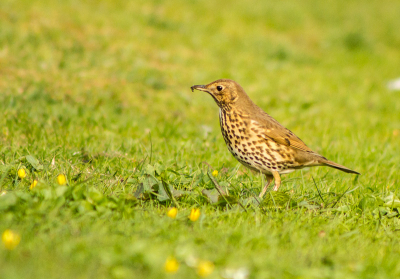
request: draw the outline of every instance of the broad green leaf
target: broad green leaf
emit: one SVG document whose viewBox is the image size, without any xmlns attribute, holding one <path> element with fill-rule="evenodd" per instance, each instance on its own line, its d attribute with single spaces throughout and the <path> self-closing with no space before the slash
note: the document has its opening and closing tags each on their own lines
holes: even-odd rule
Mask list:
<svg viewBox="0 0 400 279">
<path fill-rule="evenodd" d="M 233 205 L 237 203 L 238 202 L 236 197 L 225 195 L 224 196 L 220 195 L 218 197 L 218 202 L 215 204 L 219 206 Z"/>
<path fill-rule="evenodd" d="M 393 208 L 399 208 L 400 206 L 400 201 L 397 196 L 393 193 L 390 194 L 390 195 L 382 199 L 385 203 L 382 205 L 385 206 Z"/>
<path fill-rule="evenodd" d="M 154 187 L 156 185 L 158 185 L 159 181 L 151 175 L 146 175 L 145 179 L 143 181 L 143 192 L 147 193 L 156 191 L 155 190 Z"/>
<path fill-rule="evenodd" d="M 343 212 L 347 212 L 351 210 L 350 206 L 346 205 L 342 205 L 344 206 L 341 206 L 337 208 L 334 209 L 334 211 Z"/>
<path fill-rule="evenodd" d="M 166 169 L 165 166 L 158 163 L 157 162 L 154 166 L 154 169 L 157 175 L 161 175 L 165 170 Z"/>
<path fill-rule="evenodd" d="M 82 213 L 88 211 L 92 211 L 94 209 L 93 205 L 89 202 L 85 200 L 82 200 L 78 202 L 78 206 L 77 208 L 80 213 Z"/>
<path fill-rule="evenodd" d="M 266 192 L 264 200 L 261 203 L 261 205 L 269 207 L 278 207 L 280 208 L 286 206 L 287 202 L 290 200 L 290 196 L 287 194 L 283 192 L 278 192 L 272 191 L 267 193 Z"/>
<path fill-rule="evenodd" d="M 202 194 L 207 197 L 211 204 L 213 204 L 217 203 L 220 195 L 219 195 L 218 191 L 214 188 L 215 189 L 209 190 L 206 189 L 202 190 Z"/>
<path fill-rule="evenodd" d="M 155 169 L 152 165 L 148 164 L 148 166 L 147 164 L 144 170 L 144 173 L 150 175 L 154 175 L 155 173 Z"/>
<path fill-rule="evenodd" d="M 399 213 L 395 211 L 394 211 L 390 213 L 389 212 L 386 216 L 389 218 L 392 218 L 398 215 L 399 215 Z"/>
<path fill-rule="evenodd" d="M 296 205 L 299 207 L 304 207 L 308 209 L 318 209 L 322 207 L 320 206 L 315 204 L 311 204 L 307 201 L 305 200 L 300 202 Z"/>
<path fill-rule="evenodd" d="M 28 155 L 24 157 L 26 158 L 26 159 L 32 166 L 32 167 L 39 171 L 44 169 L 43 168 L 43 167 L 37 159 L 32 155 Z"/>
<path fill-rule="evenodd" d="M 143 197 L 144 189 L 143 183 L 140 183 L 134 194 L 135 198 L 140 199 Z"/>
<path fill-rule="evenodd" d="M 92 187 L 90 188 L 89 189 L 87 195 L 86 193 L 87 200 L 91 203 L 96 203 L 100 202 L 103 199 L 104 195 L 96 188 Z"/>
<path fill-rule="evenodd" d="M 137 179 L 133 178 L 128 178 L 126 181 L 127 184 L 133 184 L 137 182 Z"/>
<path fill-rule="evenodd" d="M 167 188 L 169 187 L 167 183 L 163 183 L 163 185 L 159 185 L 157 199 L 161 202 L 168 200 L 170 200 L 172 195 L 170 192 L 170 189 Z M 169 194 L 168 192 L 169 190 Z"/>
</svg>

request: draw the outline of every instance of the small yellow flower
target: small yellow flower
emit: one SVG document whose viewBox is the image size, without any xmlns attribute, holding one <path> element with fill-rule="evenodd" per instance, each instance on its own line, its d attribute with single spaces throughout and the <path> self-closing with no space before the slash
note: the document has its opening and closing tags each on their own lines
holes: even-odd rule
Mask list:
<svg viewBox="0 0 400 279">
<path fill-rule="evenodd" d="M 189 219 L 194 222 L 197 221 L 200 216 L 200 209 L 197 209 L 193 208 L 193 210 L 192 208 L 189 216 Z"/>
<path fill-rule="evenodd" d="M 178 271 L 179 267 L 179 262 L 173 257 L 168 257 L 165 263 L 164 268 L 165 272 L 170 273 L 176 273 Z"/>
<path fill-rule="evenodd" d="M 395 136 L 395 137 L 399 135 L 400 134 L 400 130 L 396 129 L 394 130 L 393 131 L 393 136 Z"/>
<path fill-rule="evenodd" d="M 38 181 L 36 178 L 31 184 L 29 188 L 31 190 L 36 187 L 36 186 L 38 182 Z"/>
<path fill-rule="evenodd" d="M 66 176 L 63 174 L 59 174 L 57 177 L 57 182 L 59 185 L 63 185 L 66 184 L 67 180 L 66 182 Z"/>
<path fill-rule="evenodd" d="M 218 170 L 214 170 L 212 173 L 212 176 L 217 177 L 218 175 Z"/>
<path fill-rule="evenodd" d="M 174 208 L 169 209 L 167 213 L 167 216 L 173 219 L 175 219 L 178 211 L 177 208 L 173 207 Z"/>
<path fill-rule="evenodd" d="M 2 241 L 6 249 L 11 250 L 12 250 L 19 244 L 21 239 L 19 234 L 8 229 L 4 231 L 2 235 Z"/>
<path fill-rule="evenodd" d="M 18 170 L 18 177 L 21 179 L 25 178 L 27 174 L 26 173 L 25 169 L 22 168 Z"/>
<path fill-rule="evenodd" d="M 213 271 L 214 269 L 214 265 L 211 261 L 205 260 L 204 261 L 200 261 L 197 266 L 197 270 L 196 270 L 198 275 L 202 277 L 206 277 L 210 275 Z"/>
</svg>

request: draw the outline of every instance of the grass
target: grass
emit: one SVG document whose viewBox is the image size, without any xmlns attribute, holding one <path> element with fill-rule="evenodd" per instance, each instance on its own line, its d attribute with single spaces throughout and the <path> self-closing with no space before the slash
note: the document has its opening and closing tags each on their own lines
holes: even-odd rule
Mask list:
<svg viewBox="0 0 400 279">
<path fill-rule="evenodd" d="M 13 251 L 0 246 L 0 278 L 197 278 L 200 261 L 210 261 L 213 267 L 208 278 L 377 278 L 395 278 L 400 276 L 398 194 L 400 151 L 399 93 L 386 89 L 386 82 L 399 76 L 400 23 L 398 19 L 399 1 L 285 1 L 281 2 L 181 1 L 16 1 L 0 1 L 0 193 L 0 232 L 10 229 L 21 235 L 21 242 Z M 306 169 L 284 176 L 280 195 L 269 196 L 260 204 L 254 201 L 263 184 L 263 178 L 244 169 L 228 152 L 219 131 L 217 108 L 210 96 L 189 90 L 193 84 L 204 84 L 220 78 L 230 78 L 239 82 L 256 103 L 303 139 L 311 148 L 330 159 L 360 172 L 358 177 L 327 168 Z M 220 171 L 214 180 L 230 193 L 228 201 L 219 198 L 207 171 Z M 165 273 L 164 264 L 170 256 L 180 263 L 175 275 Z M 200 208 L 200 218 L 193 223 L 187 219 L 192 208 Z M 56 178 L 61 173 L 66 175 L 68 183 L 63 186 L 57 185 Z M 167 218 L 168 208 L 179 207 L 176 219 Z M 27 169 L 27 177 L 19 180 L 17 172 L 21 168 Z M 32 190 L 28 189 L 35 177 L 39 184 Z"/>
</svg>

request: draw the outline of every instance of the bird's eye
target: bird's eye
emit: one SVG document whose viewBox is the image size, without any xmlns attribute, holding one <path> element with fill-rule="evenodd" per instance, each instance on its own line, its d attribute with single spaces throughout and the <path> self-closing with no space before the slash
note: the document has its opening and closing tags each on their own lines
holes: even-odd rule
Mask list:
<svg viewBox="0 0 400 279">
<path fill-rule="evenodd" d="M 220 91 L 224 88 L 222 86 L 218 86 L 216 87 L 218 91 Z"/>
</svg>

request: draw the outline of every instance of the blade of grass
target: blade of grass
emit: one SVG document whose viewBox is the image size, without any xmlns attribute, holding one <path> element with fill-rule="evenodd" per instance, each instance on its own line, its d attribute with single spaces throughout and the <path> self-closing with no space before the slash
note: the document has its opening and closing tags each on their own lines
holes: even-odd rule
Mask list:
<svg viewBox="0 0 400 279">
<path fill-rule="evenodd" d="M 162 184 L 164 189 L 168 196 L 173 202 L 178 209 L 180 209 L 179 203 L 178 203 L 173 195 L 170 190 L 168 186 L 168 183 L 166 182 L 162 179 Z"/>
<path fill-rule="evenodd" d="M 319 190 L 315 181 L 312 175 L 312 179 L 316 188 L 321 199 L 324 204 L 325 204 L 325 202 L 321 194 L 320 190 Z"/>
</svg>

